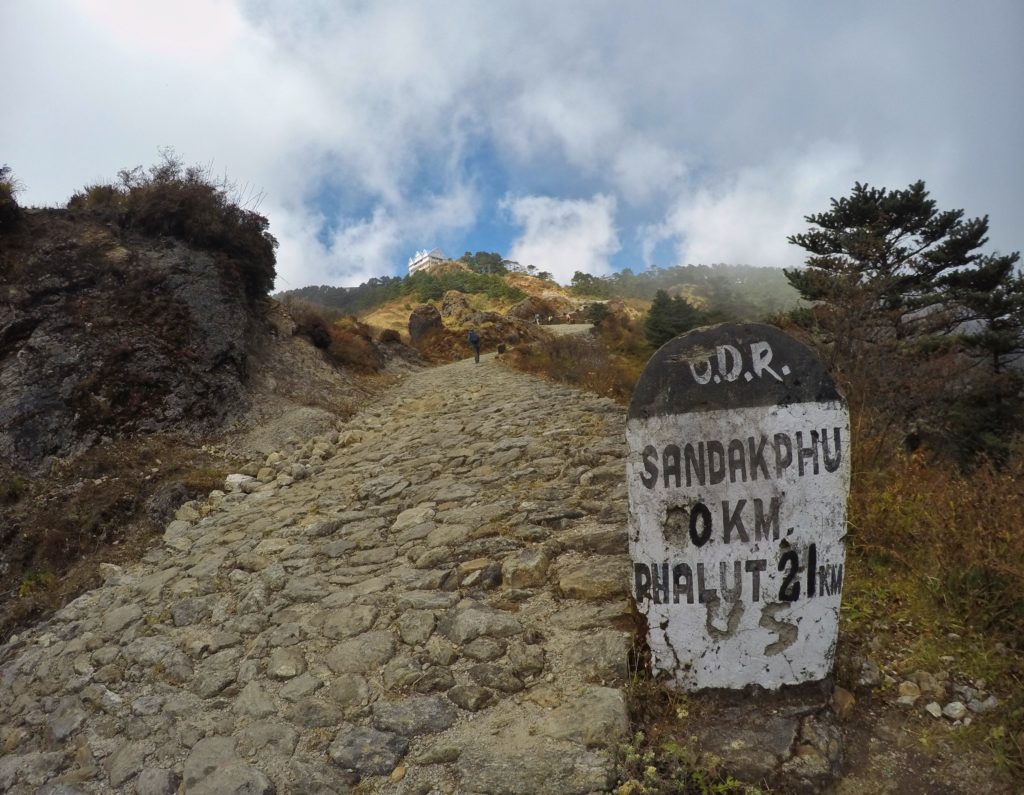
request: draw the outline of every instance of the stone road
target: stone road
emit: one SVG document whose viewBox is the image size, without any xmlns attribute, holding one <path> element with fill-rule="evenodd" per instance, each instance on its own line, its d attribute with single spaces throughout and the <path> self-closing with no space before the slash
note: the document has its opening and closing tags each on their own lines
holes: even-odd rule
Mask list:
<svg viewBox="0 0 1024 795">
<path fill-rule="evenodd" d="M 627 605 L 623 409 L 609 401 L 514 372 L 488 356 L 415 373 L 325 438 L 301 440 L 229 479 L 229 491 L 181 507 L 162 544 L 131 568 L 104 567 L 105 585 L 80 597 L 48 621 L 0 646 L 0 792 L 295 793 L 363 792 L 586 793 L 614 787 L 614 755 L 629 731 L 623 692 L 631 633 Z"/>
</svg>

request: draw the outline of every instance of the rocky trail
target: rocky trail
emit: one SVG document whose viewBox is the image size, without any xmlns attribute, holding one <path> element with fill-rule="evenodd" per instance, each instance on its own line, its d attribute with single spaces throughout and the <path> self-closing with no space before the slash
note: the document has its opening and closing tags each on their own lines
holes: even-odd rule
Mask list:
<svg viewBox="0 0 1024 795">
<path fill-rule="evenodd" d="M 630 731 L 624 694 L 632 629 L 628 608 L 623 409 L 610 401 L 508 370 L 489 357 L 416 372 L 332 433 L 288 444 L 248 475 L 230 476 L 229 491 L 181 507 L 159 546 L 132 567 L 105 566 L 105 583 L 0 648 L 0 792 L 236 793 L 427 792 L 584 793 L 613 787 L 615 753 Z"/>
</svg>

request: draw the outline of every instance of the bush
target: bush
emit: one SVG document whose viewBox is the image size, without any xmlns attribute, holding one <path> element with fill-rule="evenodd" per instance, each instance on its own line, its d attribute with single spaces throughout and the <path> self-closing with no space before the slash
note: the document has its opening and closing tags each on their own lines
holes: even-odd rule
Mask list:
<svg viewBox="0 0 1024 795">
<path fill-rule="evenodd" d="M 14 176 L 9 166 L 3 164 L 0 168 L 0 231 L 6 231 L 12 229 L 17 223 L 21 216 L 21 210 L 16 200 L 16 195 L 20 189 L 21 185 Z"/>
<path fill-rule="evenodd" d="M 612 354 L 595 338 L 582 335 L 552 337 L 548 340 L 514 348 L 509 359 L 518 369 L 543 375 L 554 380 L 565 382 L 624 403 L 628 402 L 643 365 Z"/>
<path fill-rule="evenodd" d="M 235 186 L 225 180 L 215 180 L 206 168 L 196 166 L 186 167 L 170 149 L 162 152 L 162 161 L 145 171 L 140 167 L 119 172 L 120 185 L 104 184 L 89 186 L 69 200 L 68 209 L 92 213 L 106 220 L 116 220 L 123 228 L 136 230 L 148 235 L 168 235 L 201 249 L 225 256 L 218 261 L 225 276 L 241 281 L 250 299 L 266 296 L 274 284 L 277 240 L 268 232 L 269 222 L 264 216 L 242 206 Z"/>
<path fill-rule="evenodd" d="M 931 582 L 933 597 L 980 629 L 1002 634 L 1015 646 L 1024 649 L 1024 547 L 1019 542 L 1018 520 L 1024 511 L 1024 460 L 1019 451 L 999 468 L 985 461 L 968 473 L 922 449 L 912 452 L 889 449 L 884 436 L 876 434 L 877 421 L 869 417 L 854 423 L 855 474 L 850 495 L 850 539 L 853 549 L 865 554 L 894 561 Z"/>
<path fill-rule="evenodd" d="M 382 344 L 401 343 L 401 335 L 397 330 L 389 328 L 381 330 L 377 340 Z"/>
<path fill-rule="evenodd" d="M 421 270 L 404 278 L 401 290 L 403 294 L 415 296 L 421 304 L 433 300 L 440 300 L 447 291 L 452 290 L 470 294 L 483 294 L 492 300 L 505 300 L 509 302 L 516 302 L 525 299 L 527 294 L 518 288 L 508 285 L 501 276 L 477 273 L 470 271 L 458 270 L 435 275 Z"/>
</svg>

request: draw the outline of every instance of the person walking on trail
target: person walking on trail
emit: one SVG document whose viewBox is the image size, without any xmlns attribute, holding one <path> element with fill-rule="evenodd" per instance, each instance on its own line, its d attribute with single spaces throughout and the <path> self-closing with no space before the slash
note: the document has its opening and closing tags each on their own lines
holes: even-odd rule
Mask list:
<svg viewBox="0 0 1024 795">
<path fill-rule="evenodd" d="M 474 351 L 475 364 L 480 362 L 480 354 L 481 340 L 476 330 L 475 329 L 471 329 L 468 334 L 468 341 Z"/>
</svg>

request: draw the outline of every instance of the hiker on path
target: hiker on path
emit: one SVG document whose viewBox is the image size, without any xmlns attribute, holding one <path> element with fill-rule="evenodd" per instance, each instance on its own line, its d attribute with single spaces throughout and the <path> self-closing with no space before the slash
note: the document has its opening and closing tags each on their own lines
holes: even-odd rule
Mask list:
<svg viewBox="0 0 1024 795">
<path fill-rule="evenodd" d="M 476 330 L 475 329 L 471 329 L 468 334 L 468 342 L 473 347 L 474 353 L 475 361 L 478 365 L 480 358 L 480 352 L 481 340 Z"/>
</svg>

